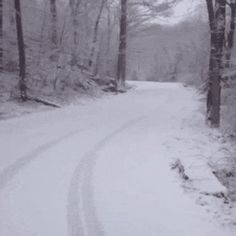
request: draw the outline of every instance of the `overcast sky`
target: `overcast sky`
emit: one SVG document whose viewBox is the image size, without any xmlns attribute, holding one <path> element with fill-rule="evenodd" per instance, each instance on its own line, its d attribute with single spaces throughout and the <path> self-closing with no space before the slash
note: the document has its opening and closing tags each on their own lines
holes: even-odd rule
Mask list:
<svg viewBox="0 0 236 236">
<path fill-rule="evenodd" d="M 190 15 L 194 14 L 194 13 L 197 9 L 197 5 L 199 5 L 199 2 L 202 2 L 198 0 L 183 0 L 175 7 L 173 17 L 172 15 L 169 19 L 168 17 L 168 23 L 170 24 L 174 24 L 179 22 L 183 20 Z M 167 19 L 163 20 L 166 21 L 166 20 Z"/>
</svg>

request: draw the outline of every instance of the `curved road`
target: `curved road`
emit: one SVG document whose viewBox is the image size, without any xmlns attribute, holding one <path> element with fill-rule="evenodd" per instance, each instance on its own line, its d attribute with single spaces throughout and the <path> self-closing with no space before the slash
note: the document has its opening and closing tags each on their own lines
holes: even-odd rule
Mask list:
<svg viewBox="0 0 236 236">
<path fill-rule="evenodd" d="M 137 83 L 137 88 L 126 94 L 115 96 L 109 96 L 93 101 L 87 101 L 83 104 L 72 106 L 55 111 L 44 112 L 10 120 L 0 122 L 0 148 L 2 152 L 0 163 L 0 236 L 29 235 L 55 236 L 66 235 L 73 236 L 126 235 L 130 236 L 145 235 L 215 235 L 216 231 L 226 235 L 235 235 L 230 227 L 223 228 L 214 218 L 214 214 L 206 214 L 206 210 L 185 194 L 175 176 L 170 169 L 170 163 L 184 153 L 195 155 L 198 148 L 194 142 L 185 142 L 191 132 L 201 139 L 201 130 L 198 126 L 201 116 L 198 111 L 200 104 L 194 91 L 177 84 Z M 180 149 L 172 149 L 181 135 Z M 212 142 L 205 137 L 206 142 Z"/>
</svg>

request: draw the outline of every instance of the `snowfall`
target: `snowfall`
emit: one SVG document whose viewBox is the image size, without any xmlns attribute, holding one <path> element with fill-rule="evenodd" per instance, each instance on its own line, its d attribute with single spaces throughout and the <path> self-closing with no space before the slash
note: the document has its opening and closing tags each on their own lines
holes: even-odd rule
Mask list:
<svg viewBox="0 0 236 236">
<path fill-rule="evenodd" d="M 123 94 L 113 95 L 106 95 L 98 99 L 84 99 L 77 103 L 58 109 L 39 112 L 0 121 L 0 236 L 98 236 L 102 235 L 113 236 L 189 236 L 194 235 L 199 236 L 236 235 L 235 216 L 235 205 L 227 199 L 227 190 L 218 180 L 213 173 L 211 165 L 213 158 L 223 158 L 222 145 L 217 130 L 211 130 L 205 126 L 201 97 L 193 88 L 189 88 L 177 83 L 131 82 L 132 89 Z M 176 162 L 182 169 L 182 173 L 177 167 Z"/>
</svg>

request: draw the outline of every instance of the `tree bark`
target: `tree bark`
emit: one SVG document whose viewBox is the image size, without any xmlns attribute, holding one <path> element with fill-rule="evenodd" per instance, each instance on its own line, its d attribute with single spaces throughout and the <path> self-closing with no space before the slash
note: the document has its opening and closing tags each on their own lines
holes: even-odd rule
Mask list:
<svg viewBox="0 0 236 236">
<path fill-rule="evenodd" d="M 3 0 L 0 0 L 0 73 L 3 72 Z"/>
<path fill-rule="evenodd" d="M 96 54 L 95 56 L 96 52 L 96 49 L 98 45 L 97 46 L 98 36 L 99 25 L 102 14 L 106 0 L 102 0 L 101 3 L 98 14 L 95 24 L 94 30 L 93 34 L 92 47 L 89 60 L 89 66 L 92 71 L 93 69 L 93 64 L 97 64 L 95 62 Z"/>
<path fill-rule="evenodd" d="M 106 64 L 106 75 L 109 76 L 110 76 L 110 68 L 111 62 L 110 64 L 111 56 L 110 58 L 111 44 L 112 29 L 111 26 L 111 11 L 110 6 L 107 6 L 107 40 L 106 57 L 107 57 Z"/>
<path fill-rule="evenodd" d="M 211 38 L 209 66 L 208 83 L 207 106 L 207 118 L 210 123 L 211 127 L 220 127 L 220 113 L 221 83 L 222 75 L 221 75 L 223 64 L 223 53 L 225 33 L 225 28 L 226 6 L 226 0 L 215 0 L 215 8 L 212 1 L 213 0 L 206 0 L 208 10 L 209 22 L 211 34 Z"/>
<path fill-rule="evenodd" d="M 229 69 L 231 66 L 231 56 L 234 43 L 234 38 L 236 23 L 236 0 L 231 0 L 229 4 L 230 8 L 230 26 L 229 31 L 226 37 L 225 48 L 226 52 L 225 53 L 225 61 L 226 59 L 225 65 L 226 69 Z"/>
<path fill-rule="evenodd" d="M 127 41 L 127 0 L 120 0 L 121 2 L 121 8 L 120 27 L 119 48 L 118 53 L 117 72 L 117 84 L 123 86 L 124 86 L 126 77 L 126 59 Z"/>
<path fill-rule="evenodd" d="M 56 0 L 50 0 L 50 4 L 51 20 L 51 42 L 53 47 L 56 47 L 58 42 L 57 27 L 57 15 Z"/>
<path fill-rule="evenodd" d="M 24 38 L 23 33 L 22 22 L 21 7 L 20 0 L 15 0 L 15 7 L 16 21 L 17 39 L 18 43 L 19 59 L 19 74 L 20 78 L 19 82 L 20 98 L 23 100 L 21 101 L 26 101 L 27 99 L 27 89 L 25 77 L 26 75 L 26 68 L 25 51 Z"/>
<path fill-rule="evenodd" d="M 81 0 L 70 0 L 71 15 L 73 28 L 73 46 L 74 44 L 73 54 L 75 57 L 79 41 L 78 40 L 78 30 L 79 24 L 78 20 L 79 10 L 81 2 Z"/>
<path fill-rule="evenodd" d="M 212 93 L 210 87 L 212 82 L 211 81 L 212 77 L 211 75 L 211 71 L 213 71 L 214 63 L 214 59 L 213 61 L 215 51 L 214 44 L 215 44 L 214 39 L 215 41 L 215 31 L 216 33 L 215 25 L 214 20 L 215 22 L 215 17 L 214 8 L 212 0 L 206 0 L 208 13 L 209 26 L 210 30 L 210 55 L 209 60 L 208 77 L 207 96 L 207 120 L 209 120 L 210 122 L 211 116 L 210 118 L 210 113 L 212 106 Z"/>
</svg>

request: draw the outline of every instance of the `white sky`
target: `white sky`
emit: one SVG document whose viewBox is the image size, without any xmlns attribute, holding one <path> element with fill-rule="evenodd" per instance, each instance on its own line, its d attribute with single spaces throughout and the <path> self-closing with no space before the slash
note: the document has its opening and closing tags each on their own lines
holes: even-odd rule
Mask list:
<svg viewBox="0 0 236 236">
<path fill-rule="evenodd" d="M 171 24 L 175 24 L 182 21 L 183 20 L 194 13 L 196 10 L 198 4 L 202 2 L 198 0 L 183 0 L 175 7 L 173 16 L 169 17 L 168 16 L 168 20 L 166 19 L 162 19 L 161 22 L 164 23 Z"/>
</svg>

